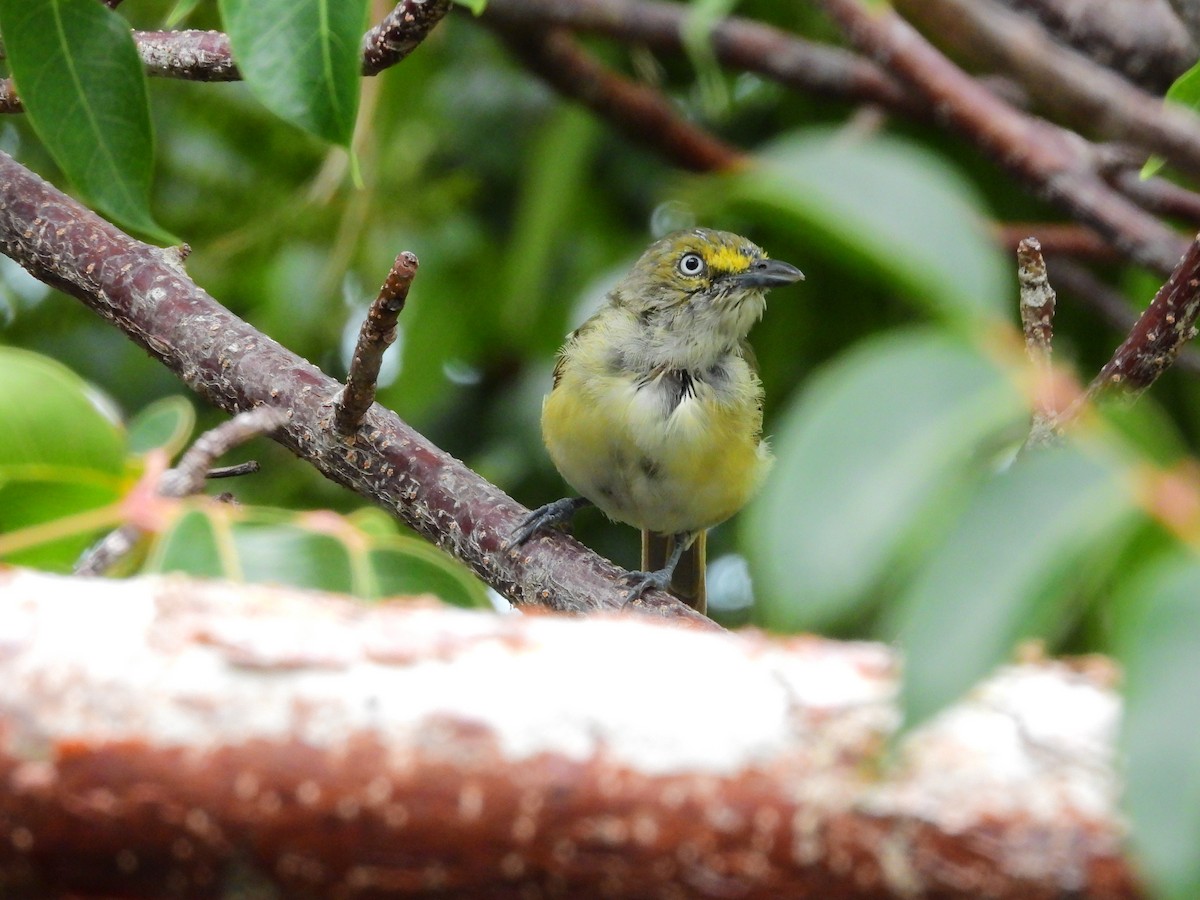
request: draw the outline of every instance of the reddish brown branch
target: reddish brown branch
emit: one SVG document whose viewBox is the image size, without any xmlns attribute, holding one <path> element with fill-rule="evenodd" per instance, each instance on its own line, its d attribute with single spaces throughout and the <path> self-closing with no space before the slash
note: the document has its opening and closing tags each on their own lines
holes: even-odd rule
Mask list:
<svg viewBox="0 0 1200 900">
<path fill-rule="evenodd" d="M 1071 897 L 1131 900 L 1140 894 L 1124 855 L 1114 736 L 1121 711 L 1110 669 L 1041 661 L 1006 668 L 944 715 L 903 739 L 887 764 L 884 752 L 898 722 L 898 660 L 881 644 L 672 631 L 637 618 L 501 617 L 406 603 L 365 606 L 326 596 L 172 578 L 80 581 L 9 568 L 0 572 L 0 780 L 0 880 L 6 896 L 227 897 L 253 884 L 255 896 L 360 898 L 685 897 L 995 900 Z M 682 672 L 705 672 L 707 689 L 664 696 L 647 683 Z"/>
<path fill-rule="evenodd" d="M 502 553 L 504 542 L 528 511 L 403 423 L 395 414 L 375 406 L 353 439 L 342 439 L 332 427 L 332 400 L 341 385 L 227 311 L 186 276 L 176 254 L 135 241 L 0 152 L 0 249 L 36 277 L 78 298 L 162 362 L 205 400 L 233 414 L 265 404 L 289 411 L 289 422 L 274 438 L 331 479 L 387 509 L 418 532 L 475 570 L 485 581 L 516 602 L 575 612 L 621 608 L 624 594 L 615 581 L 624 572 L 561 534 L 538 536 L 515 553 Z M 712 626 L 665 592 L 654 592 L 644 597 L 647 610 Z"/>
<path fill-rule="evenodd" d="M 135 42 L 148 75 L 206 82 L 240 81 L 241 75 L 232 59 L 228 37 L 220 32 L 210 31 L 185 30 L 165 32 L 135 32 Z"/>
<path fill-rule="evenodd" d="M 1027 238 L 1021 241 L 1017 249 L 1018 279 L 1020 290 L 1020 314 L 1026 349 L 1032 363 L 1037 380 L 1029 444 L 1038 445 L 1048 442 L 1053 432 L 1053 424 L 1058 412 L 1052 384 L 1052 342 L 1056 295 L 1050 284 L 1040 246 L 1036 238 Z"/>
<path fill-rule="evenodd" d="M 402 0 L 382 21 L 367 32 L 362 42 L 363 64 L 363 75 L 374 75 L 400 62 L 420 44 L 448 12 L 452 4 L 449 0 Z"/>
<path fill-rule="evenodd" d="M 1164 274 L 1171 271 L 1185 244 L 1168 228 L 1109 187 L 1095 175 L 1090 148 L 1075 135 L 1014 109 L 958 68 L 889 8 L 868 9 L 860 0 L 822 0 L 825 6 L 854 44 L 886 66 L 917 92 L 950 126 L 1039 192 L 1097 231 L 1127 256 Z"/>
<path fill-rule="evenodd" d="M 494 28 L 517 58 L 526 66 L 562 94 L 576 100 L 607 120 L 619 131 L 638 143 L 649 146 L 669 161 L 688 170 L 703 172 L 735 168 L 745 160 L 741 151 L 727 144 L 686 120 L 659 91 L 624 78 L 596 61 L 565 30 L 530 27 L 515 28 L 493 23 Z"/>
<path fill-rule="evenodd" d="M 410 251 L 403 251 L 397 257 L 378 295 L 371 305 L 357 340 L 345 387 L 339 392 L 334 402 L 334 425 L 340 433 L 346 435 L 353 433 L 359 426 L 366 412 L 374 402 L 378 377 L 384 353 L 395 340 L 398 317 L 404 306 L 418 266 L 418 258 Z"/>
<path fill-rule="evenodd" d="M 712 51 L 719 62 L 731 68 L 754 72 L 798 90 L 822 96 L 874 104 L 915 117 L 924 116 L 924 111 L 892 77 L 869 61 L 840 48 L 821 45 L 753 20 L 732 17 L 717 22 L 711 31 Z M 627 43 L 676 52 L 684 50 L 683 31 L 691 11 L 687 5 L 637 0 L 489 0 L 483 20 L 536 27 L 559 26 L 573 30 L 602 34 Z"/>
<path fill-rule="evenodd" d="M 1166 283 L 1160 288 L 1125 340 L 1089 386 L 1089 397 L 1109 386 L 1119 386 L 1131 393 L 1142 392 L 1173 364 L 1182 347 L 1196 335 L 1195 323 L 1200 310 L 1200 237 L 1191 244 Z"/>
</svg>

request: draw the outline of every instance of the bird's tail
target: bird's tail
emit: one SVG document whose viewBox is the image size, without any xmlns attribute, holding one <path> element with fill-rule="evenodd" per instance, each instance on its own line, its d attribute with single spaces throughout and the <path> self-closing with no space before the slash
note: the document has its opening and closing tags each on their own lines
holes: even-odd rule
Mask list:
<svg viewBox="0 0 1200 900">
<path fill-rule="evenodd" d="M 702 614 L 706 614 L 707 609 L 705 576 L 706 560 L 706 532 L 702 531 L 695 538 L 689 547 L 684 550 L 672 574 L 669 590 L 687 604 Z M 665 567 L 675 548 L 676 535 L 664 534 L 643 530 L 642 535 L 642 547 L 641 570 L 648 572 L 655 572 Z"/>
</svg>

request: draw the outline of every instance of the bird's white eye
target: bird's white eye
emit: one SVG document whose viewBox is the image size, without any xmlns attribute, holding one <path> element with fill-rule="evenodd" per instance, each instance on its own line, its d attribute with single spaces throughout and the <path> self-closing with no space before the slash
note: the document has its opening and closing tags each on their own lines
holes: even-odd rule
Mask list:
<svg viewBox="0 0 1200 900">
<path fill-rule="evenodd" d="M 678 264 L 678 269 L 681 274 L 690 277 L 694 277 L 701 274 L 705 271 L 706 267 L 704 260 L 700 254 L 693 252 L 688 252 L 681 257 Z"/>
</svg>

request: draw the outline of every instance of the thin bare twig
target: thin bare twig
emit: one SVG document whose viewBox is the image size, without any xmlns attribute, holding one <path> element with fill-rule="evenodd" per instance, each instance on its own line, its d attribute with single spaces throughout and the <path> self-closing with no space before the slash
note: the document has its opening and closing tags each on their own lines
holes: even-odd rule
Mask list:
<svg viewBox="0 0 1200 900">
<path fill-rule="evenodd" d="M 1135 394 L 1142 392 L 1173 364 L 1182 347 L 1196 335 L 1195 323 L 1200 310 L 1200 237 L 1193 241 L 1169 278 L 1160 288 L 1125 340 L 1089 386 L 1087 393 L 1089 399 L 1110 386 L 1119 386 L 1128 393 Z"/>
<path fill-rule="evenodd" d="M 287 416 L 284 411 L 264 405 L 242 413 L 201 435 L 181 458 L 176 466 L 162 473 L 154 488 L 154 495 L 165 498 L 180 498 L 199 493 L 203 490 L 206 478 L 211 477 L 212 462 L 233 448 L 255 437 L 272 432 L 286 422 Z M 103 538 L 81 556 L 74 568 L 74 574 L 88 576 L 101 575 L 130 553 L 146 530 L 141 523 L 128 522 Z"/>
<path fill-rule="evenodd" d="M 375 75 L 401 61 L 424 40 L 451 8 L 451 0 L 402 0 L 382 21 L 367 32 L 362 41 L 363 75 Z"/>
<path fill-rule="evenodd" d="M 359 426 L 363 417 L 374 401 L 379 373 L 384 353 L 395 340 L 398 317 L 404 306 L 419 263 L 415 254 L 404 250 L 397 257 L 378 295 L 371 305 L 359 333 L 345 386 L 334 399 L 334 424 L 339 433 L 346 435 L 353 433 Z"/>
<path fill-rule="evenodd" d="M 1018 277 L 1020 288 L 1020 311 L 1026 349 L 1033 365 L 1038 382 L 1035 398 L 1029 443 L 1033 445 L 1045 443 L 1052 434 L 1057 411 L 1050 386 L 1052 377 L 1052 340 L 1056 295 L 1049 282 L 1039 242 L 1036 238 L 1027 238 L 1021 241 L 1017 249 Z"/>
<path fill-rule="evenodd" d="M 211 469 L 207 472 L 205 477 L 210 480 L 238 477 L 256 473 L 260 470 L 260 464 L 255 460 L 249 460 L 242 463 L 228 466 L 218 467 Z"/>
<path fill-rule="evenodd" d="M 524 27 L 516 28 L 493 22 L 492 26 L 521 62 L 563 94 L 580 102 L 599 115 L 632 140 L 652 147 L 663 157 L 688 170 L 702 172 L 732 169 L 742 164 L 745 158 L 741 151 L 727 144 L 688 121 L 674 109 L 661 93 L 620 76 L 594 59 L 565 30 Z"/>
</svg>

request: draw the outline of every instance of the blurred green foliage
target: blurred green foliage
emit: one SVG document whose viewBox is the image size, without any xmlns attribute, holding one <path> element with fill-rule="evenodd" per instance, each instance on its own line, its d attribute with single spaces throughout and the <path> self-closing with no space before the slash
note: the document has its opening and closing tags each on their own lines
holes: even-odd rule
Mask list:
<svg viewBox="0 0 1200 900">
<path fill-rule="evenodd" d="M 687 55 L 657 58 L 597 42 L 589 45 L 623 72 L 650 73 L 688 116 L 758 156 L 761 166 L 728 176 L 683 176 L 524 74 L 470 14 L 455 12 L 404 63 L 364 82 L 352 149 L 363 186 L 353 184 L 351 156 L 273 117 L 245 84 L 149 83 L 158 144 L 151 208 L 158 222 L 193 246 L 187 269 L 216 298 L 275 339 L 341 378 L 363 313 L 399 250 L 414 250 L 422 261 L 378 397 L 420 431 L 531 507 L 562 495 L 564 488 L 541 447 L 537 419 L 556 347 L 658 231 L 692 222 L 742 232 L 808 275 L 803 286 L 772 294 L 765 320 L 752 336 L 766 389 L 766 420 L 779 460 L 766 490 L 744 516 L 710 536 L 710 556 L 728 561 L 712 584 L 712 609 L 745 618 L 749 571 L 758 602 L 748 617 L 770 627 L 889 638 L 909 652 L 905 705 L 912 721 L 928 716 L 1006 658 L 1021 637 L 1046 638 L 1058 648 L 1115 652 L 1131 666 L 1126 734 L 1133 812 L 1152 872 L 1170 895 L 1194 897 L 1200 862 L 1185 857 L 1200 841 L 1195 755 L 1200 709 L 1180 685 L 1195 686 L 1197 534 L 1165 526 L 1145 490 L 1197 453 L 1200 398 L 1195 380 L 1171 371 L 1138 406 L 1110 408 L 1056 452 L 1017 454 L 1027 428 L 1030 382 L 1019 348 L 1015 264 L 991 242 L 991 222 L 1056 218 L 969 147 L 930 128 L 889 122 L 881 132 L 853 126 L 850 106 L 788 92 L 753 75 L 720 72 L 700 44 L 715 3 L 699 6 Z M 220 514 L 195 510 L 180 520 L 150 554 L 150 566 L 230 574 L 281 558 L 317 562 L 292 574 L 369 595 L 405 581 L 373 566 L 388 552 L 422 555 L 389 532 L 377 547 L 351 527 L 332 536 L 297 513 L 253 512 L 237 529 Z M 0 339 L 57 360 L 108 394 L 127 417 L 181 391 L 172 376 L 75 302 L 39 286 L 9 264 L 0 270 Z M 264 471 L 231 487 L 244 502 L 292 510 L 356 511 L 363 504 L 269 442 L 259 440 L 234 456 L 259 458 Z M 191 423 L 168 405 L 136 421 L 130 446 L 121 426 L 82 416 L 104 434 L 81 439 L 121 450 L 101 467 L 108 479 L 127 479 L 148 447 L 177 444 Z M 1120 339 L 1068 302 L 1060 302 L 1054 351 L 1087 381 Z M 0 122 L 0 146 L 60 186 L 67 181 L 22 116 Z M 637 534 L 584 514 L 575 527 L 582 541 L 627 566 L 637 559 Z M 758 0 L 737 11 L 821 39 L 829 26 L 807 6 Z M 1159 281 L 1131 267 L 1112 266 L 1101 274 L 1144 304 Z M 119 8 L 137 27 L 160 27 L 171 6 L 166 0 L 138 0 Z M 478 587 L 432 562 L 443 596 L 479 603 Z M 112 502 L 115 486 L 101 497 L 44 489 L 48 517 L 65 492 L 89 509 Z M 196 4 L 187 25 L 220 28 L 213 4 Z M 10 473 L 0 488 L 9 497 L 38 494 Z M 7 434 L 17 426 L 18 403 L 0 410 Z M 198 407 L 200 428 L 222 417 Z"/>
</svg>

